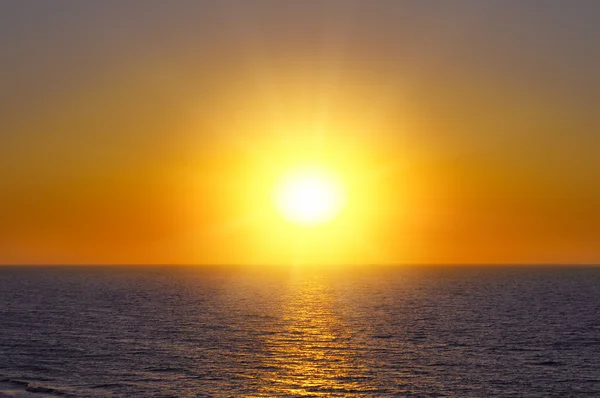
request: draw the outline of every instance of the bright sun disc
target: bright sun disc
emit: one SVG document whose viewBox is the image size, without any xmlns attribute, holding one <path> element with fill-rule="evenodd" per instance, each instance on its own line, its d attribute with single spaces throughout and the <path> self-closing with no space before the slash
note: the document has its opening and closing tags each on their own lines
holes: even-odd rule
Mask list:
<svg viewBox="0 0 600 398">
<path fill-rule="evenodd" d="M 339 214 L 345 205 L 345 193 L 342 185 L 339 180 L 329 173 L 318 170 L 305 170 L 285 176 L 276 187 L 274 200 L 278 213 L 286 220 L 292 223 L 303 226 L 316 226 L 329 222 Z"/>
</svg>

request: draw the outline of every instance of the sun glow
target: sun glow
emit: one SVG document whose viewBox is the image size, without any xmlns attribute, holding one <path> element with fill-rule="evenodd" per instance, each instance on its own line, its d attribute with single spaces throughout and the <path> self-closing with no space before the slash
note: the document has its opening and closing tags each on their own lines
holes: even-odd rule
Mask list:
<svg viewBox="0 0 600 398">
<path fill-rule="evenodd" d="M 274 194 L 274 203 L 279 214 L 287 221 L 302 226 L 312 227 L 324 224 L 334 219 L 344 208 L 346 201 L 346 195 L 342 182 L 334 175 L 326 171 L 315 169 L 297 171 L 282 178 L 277 185 Z"/>
<path fill-rule="evenodd" d="M 182 216 L 182 223 L 190 226 L 184 249 L 206 262 L 209 255 L 217 262 L 231 262 L 278 267 L 282 265 L 332 267 L 348 264 L 385 263 L 390 252 L 408 253 L 415 248 L 413 235 L 407 234 L 415 213 L 410 211 L 420 179 L 411 175 L 410 140 L 398 132 L 411 131 L 409 119 L 395 118 L 392 126 L 385 121 L 388 110 L 396 112 L 401 106 L 371 85 L 370 76 L 345 76 L 337 85 L 321 84 L 300 61 L 261 75 L 259 80 L 250 75 L 230 80 L 241 83 L 215 93 L 215 99 L 200 113 L 191 115 L 192 123 L 184 129 L 191 132 L 206 129 L 219 132 L 219 145 L 212 150 L 201 141 L 193 141 L 204 150 L 192 169 L 186 163 L 181 169 L 194 185 L 194 195 L 186 185 L 180 197 L 188 198 L 193 217 Z M 188 170 L 201 170 L 201 174 L 187 174 Z M 391 239 L 388 232 L 393 229 L 395 238 Z M 364 100 L 377 97 L 377 102 Z"/>
</svg>

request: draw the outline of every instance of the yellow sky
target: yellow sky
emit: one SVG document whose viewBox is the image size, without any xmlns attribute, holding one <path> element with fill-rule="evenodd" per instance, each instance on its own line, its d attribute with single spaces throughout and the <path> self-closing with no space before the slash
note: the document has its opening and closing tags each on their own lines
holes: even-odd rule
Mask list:
<svg viewBox="0 0 600 398">
<path fill-rule="evenodd" d="M 48 23 L 26 33 L 15 23 L 4 57 L 8 63 L 2 100 L 0 148 L 0 263 L 96 264 L 101 263 L 279 264 L 528 263 L 595 263 L 600 261 L 600 147 L 597 93 L 600 82 L 592 67 L 600 58 L 589 36 L 566 28 L 587 23 L 583 15 L 563 14 L 556 26 L 498 4 L 500 15 L 468 5 L 460 15 L 449 9 L 437 14 L 423 6 L 357 2 L 361 11 L 333 1 L 327 9 L 296 4 L 296 13 L 269 2 L 257 2 L 250 12 L 242 12 L 244 2 L 228 9 L 215 3 L 190 15 L 182 4 L 173 8 L 171 22 L 156 17 L 162 6 L 154 2 L 143 12 L 131 9 L 80 10 L 83 16 L 62 14 L 55 22 L 52 10 L 13 6 L 19 18 L 36 15 Z M 337 173 L 347 187 L 348 205 L 338 218 L 322 227 L 304 228 L 287 223 L 277 213 L 271 199 L 275 183 L 285 171 L 304 164 L 318 164 Z M 109 31 L 106 24 L 116 12 L 133 28 Z M 196 24 L 203 11 L 209 12 L 211 24 Z M 70 27 L 72 35 L 61 35 L 60 25 Z M 100 22 L 94 26 L 84 23 L 93 16 Z M 552 39 L 555 49 L 542 46 Z M 516 28 L 509 35 L 502 26 Z M 408 24 L 415 18 L 424 24 Z"/>
</svg>

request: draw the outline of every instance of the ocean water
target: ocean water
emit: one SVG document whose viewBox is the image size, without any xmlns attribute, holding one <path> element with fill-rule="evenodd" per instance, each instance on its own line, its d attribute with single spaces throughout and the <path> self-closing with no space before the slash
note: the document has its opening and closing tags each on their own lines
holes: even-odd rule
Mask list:
<svg viewBox="0 0 600 398">
<path fill-rule="evenodd" d="M 363 268 L 329 271 L 282 269 L 277 271 L 237 268 L 110 267 L 106 268 L 32 268 L 0 267 L 0 396 L 45 397 L 63 396 L 92 397 L 314 396 L 517 397 L 600 397 L 600 268 L 442 268 L 422 267 L 374 269 Z"/>
</svg>

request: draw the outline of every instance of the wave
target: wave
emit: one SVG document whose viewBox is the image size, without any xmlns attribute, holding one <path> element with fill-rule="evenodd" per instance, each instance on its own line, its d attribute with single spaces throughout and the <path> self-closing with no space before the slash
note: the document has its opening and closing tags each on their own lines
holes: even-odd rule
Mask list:
<svg viewBox="0 0 600 398">
<path fill-rule="evenodd" d="M 70 396 L 65 392 L 55 388 L 41 385 L 37 383 L 29 382 L 23 380 L 7 378 L 3 378 L 5 379 L 0 379 L 0 383 L 8 384 L 12 386 L 17 387 L 26 392 L 33 393 L 42 393 L 46 395 L 63 396 Z"/>
</svg>

